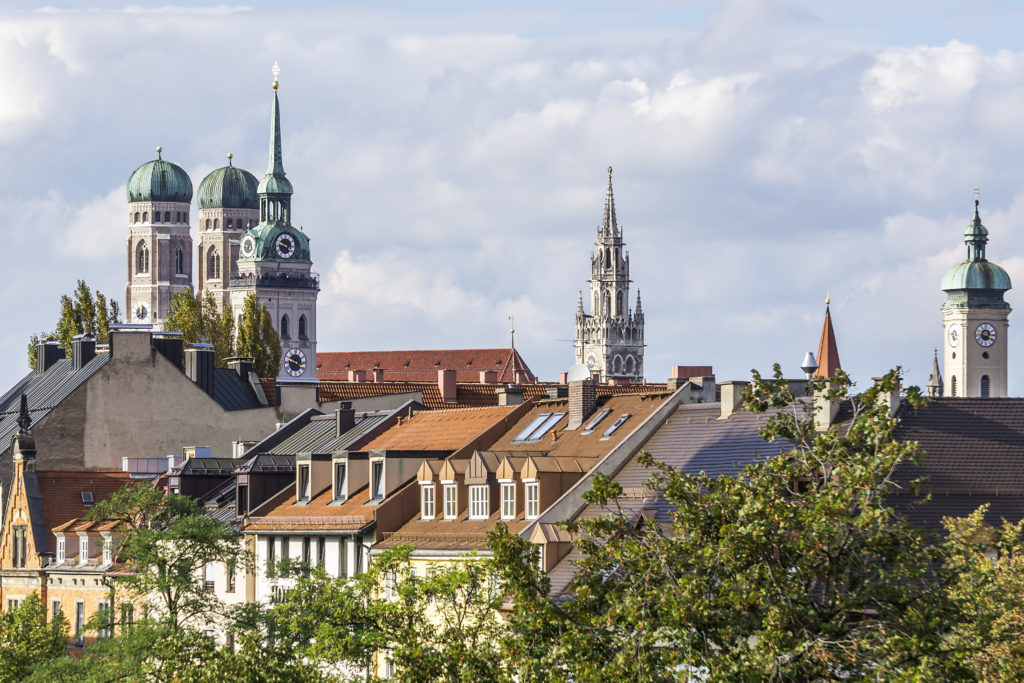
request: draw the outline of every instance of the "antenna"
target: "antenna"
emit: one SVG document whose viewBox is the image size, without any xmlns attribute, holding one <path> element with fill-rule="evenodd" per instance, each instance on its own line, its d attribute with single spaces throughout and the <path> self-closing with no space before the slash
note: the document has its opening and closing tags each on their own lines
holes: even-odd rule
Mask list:
<svg viewBox="0 0 1024 683">
<path fill-rule="evenodd" d="M 514 336 L 515 332 L 514 321 L 514 317 L 510 315 L 508 318 L 511 323 L 510 336 L 511 334 L 511 348 L 513 349 L 515 348 L 514 343 Z"/>
</svg>

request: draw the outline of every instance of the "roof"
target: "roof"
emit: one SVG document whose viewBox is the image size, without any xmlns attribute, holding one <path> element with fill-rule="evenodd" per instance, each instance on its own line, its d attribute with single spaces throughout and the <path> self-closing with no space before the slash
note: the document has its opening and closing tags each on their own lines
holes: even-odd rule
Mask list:
<svg viewBox="0 0 1024 683">
<path fill-rule="evenodd" d="M 439 370 L 451 369 L 456 371 L 456 380 L 463 382 L 477 382 L 482 371 L 492 371 L 497 373 L 497 383 L 518 382 L 535 382 L 536 378 L 516 349 L 511 348 L 493 349 L 459 349 L 387 351 L 317 352 L 317 374 L 322 379 L 348 380 L 349 370 L 361 370 L 369 374 L 376 369 L 384 370 L 383 380 L 388 381 L 411 381 L 436 382 Z"/>
<path fill-rule="evenodd" d="M 82 498 L 82 492 L 91 492 L 94 503 L 104 500 L 131 481 L 129 473 L 118 470 L 71 470 L 61 471 L 37 470 L 36 475 L 42 499 L 42 509 L 45 525 L 51 532 L 73 520 L 84 517 L 92 506 L 84 504 Z"/>
<path fill-rule="evenodd" d="M 827 302 L 824 322 L 819 344 L 817 356 L 818 367 L 813 374 L 817 377 L 833 378 L 837 370 L 841 369 L 835 336 L 828 304 Z"/>
<path fill-rule="evenodd" d="M 193 457 L 185 460 L 170 473 L 174 475 L 224 476 L 231 476 L 239 463 L 238 459 L 223 457 Z"/>
<path fill-rule="evenodd" d="M 367 451 L 373 449 L 418 451 L 458 450 L 515 410 L 516 406 L 498 406 L 494 407 L 425 411 L 415 412 L 412 417 L 401 421 L 384 432 L 362 448 Z"/>
<path fill-rule="evenodd" d="M 215 170 L 210 173 L 200 182 L 197 193 L 197 201 L 199 209 L 218 208 L 258 209 L 257 187 L 258 182 L 254 175 L 243 169 L 234 166 L 229 163 L 229 165 Z"/>
<path fill-rule="evenodd" d="M 335 415 L 314 416 L 294 433 L 265 451 L 267 454 L 290 455 L 301 453 L 330 453 L 347 449 L 373 429 L 386 421 L 390 414 L 389 412 L 356 414 L 355 425 L 338 436 L 336 435 L 337 423 Z"/>
<path fill-rule="evenodd" d="M 162 159 L 158 148 L 158 159 L 147 162 L 133 171 L 126 184 L 127 198 L 129 202 L 172 202 L 187 203 L 191 202 L 193 189 L 189 176 L 180 166 Z"/>
<path fill-rule="evenodd" d="M 261 516 L 250 517 L 250 522 L 245 526 L 245 531 L 309 530 L 357 531 L 374 522 L 375 507 L 366 505 L 370 499 L 368 486 L 359 489 L 342 504 L 333 504 L 332 491 L 329 487 L 314 496 L 306 505 L 296 506 L 295 487 L 288 487 L 289 495 Z"/>
<path fill-rule="evenodd" d="M 395 532 L 388 534 L 373 546 L 374 550 L 390 548 L 400 545 L 411 545 L 421 549 L 449 551 L 460 551 L 487 550 L 487 534 L 499 521 L 505 524 L 511 533 L 516 534 L 528 524 L 521 511 L 516 519 L 506 520 L 500 519 L 500 510 L 494 512 L 488 519 L 468 520 L 468 507 L 454 520 L 439 519 L 425 520 L 420 519 L 418 510 L 415 518 Z"/>
<path fill-rule="evenodd" d="M 236 472 L 246 473 L 251 472 L 286 472 L 295 470 L 295 455 L 281 455 L 259 454 L 243 462 L 236 467 Z"/>
<path fill-rule="evenodd" d="M 225 368 L 214 368 L 214 387 L 213 399 L 226 410 L 239 410 L 265 407 L 264 403 L 260 400 L 252 386 L 247 380 L 242 378 L 235 369 Z"/>
</svg>

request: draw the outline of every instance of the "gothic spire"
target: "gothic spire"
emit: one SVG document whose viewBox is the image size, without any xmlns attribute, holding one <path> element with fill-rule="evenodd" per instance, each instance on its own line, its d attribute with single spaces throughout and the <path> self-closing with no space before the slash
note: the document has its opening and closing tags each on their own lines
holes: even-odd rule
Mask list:
<svg viewBox="0 0 1024 683">
<path fill-rule="evenodd" d="M 639 287 L 637 290 L 637 295 L 635 313 L 638 317 L 642 315 L 642 310 L 641 297 Z"/>
<path fill-rule="evenodd" d="M 618 228 L 615 210 L 612 182 L 612 167 L 608 166 L 608 182 L 602 227 L 602 235 L 616 236 L 618 233 Z"/>
<path fill-rule="evenodd" d="M 935 349 L 931 373 L 926 386 L 926 392 L 929 397 L 942 397 L 943 393 L 943 382 L 938 362 L 937 353 L 937 349 Z"/>
<path fill-rule="evenodd" d="M 583 303 L 582 290 L 579 291 L 578 308 L 577 312 L 579 316 L 584 314 L 584 307 Z"/>
<path fill-rule="evenodd" d="M 830 300 L 826 298 L 826 306 L 825 317 L 816 357 L 819 365 L 814 374 L 818 377 L 827 378 L 833 378 L 837 370 L 841 369 L 835 336 L 829 308 Z"/>
<path fill-rule="evenodd" d="M 272 112 L 271 131 L 268 164 L 266 175 L 278 177 L 285 177 L 285 172 L 283 168 L 282 152 L 281 129 L 279 105 L 278 92 L 278 84 L 276 77 L 273 85 L 274 93 Z"/>
</svg>

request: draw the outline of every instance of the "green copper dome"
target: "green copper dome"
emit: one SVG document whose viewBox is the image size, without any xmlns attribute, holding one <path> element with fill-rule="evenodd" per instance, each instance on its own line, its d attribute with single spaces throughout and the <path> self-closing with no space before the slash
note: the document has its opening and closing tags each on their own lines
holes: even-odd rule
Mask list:
<svg viewBox="0 0 1024 683">
<path fill-rule="evenodd" d="M 1008 308 L 1002 294 L 1012 288 L 1011 281 L 1005 270 L 996 264 L 988 261 L 985 254 L 988 240 L 988 231 L 981 222 L 976 199 L 974 216 L 964 233 L 964 241 L 967 248 L 966 259 L 948 270 L 942 278 L 941 289 L 947 293 L 947 301 L 942 308 Z"/>
<path fill-rule="evenodd" d="M 158 159 L 147 162 L 136 169 L 131 175 L 127 183 L 127 197 L 129 202 L 170 202 L 191 203 L 193 188 L 189 176 L 180 166 L 162 159 L 158 147 Z"/>
<path fill-rule="evenodd" d="M 210 173 L 200 183 L 197 194 L 198 205 L 200 209 L 214 208 L 251 209 L 258 209 L 257 187 L 258 182 L 254 175 L 245 170 L 229 164 Z"/>
<path fill-rule="evenodd" d="M 961 290 L 987 290 L 1006 291 L 1012 288 L 1010 279 L 1005 270 L 996 264 L 986 261 L 965 261 L 954 266 L 946 272 L 941 281 L 941 287 L 942 291 Z"/>
</svg>

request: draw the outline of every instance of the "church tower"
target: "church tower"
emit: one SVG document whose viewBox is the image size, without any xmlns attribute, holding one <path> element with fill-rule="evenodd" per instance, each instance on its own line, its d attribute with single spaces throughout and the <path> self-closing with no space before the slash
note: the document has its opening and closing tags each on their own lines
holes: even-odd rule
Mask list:
<svg viewBox="0 0 1024 683">
<path fill-rule="evenodd" d="M 125 322 L 153 324 L 156 329 L 161 329 L 173 294 L 192 288 L 192 243 L 189 227 L 189 215 L 193 189 L 189 176 L 181 167 L 162 159 L 162 147 L 157 147 L 158 158 L 142 165 L 131 174 L 126 187 L 129 206 L 129 235 L 127 243 L 127 272 Z"/>
<path fill-rule="evenodd" d="M 976 197 L 974 218 L 965 231 L 966 259 L 946 272 L 941 282 L 941 289 L 947 293 L 947 299 L 942 308 L 944 323 L 944 359 L 945 379 L 944 396 L 949 397 L 1007 397 L 1007 332 L 1010 307 L 1002 295 L 1011 288 L 1010 279 L 1005 270 L 986 259 L 988 232 L 981 222 Z"/>
<path fill-rule="evenodd" d="M 597 230 L 596 251 L 591 254 L 590 300 L 592 313 L 586 315 L 581 291 L 576 316 L 575 349 L 576 362 L 584 364 L 603 381 L 612 378 L 625 378 L 639 382 L 643 379 L 644 319 L 639 291 L 634 312 L 629 309 L 629 255 L 624 249 L 621 230 L 617 222 L 612 185 L 612 170 L 610 166 L 603 221 Z"/>
<path fill-rule="evenodd" d="M 316 302 L 319 290 L 318 278 L 312 271 L 309 240 L 301 228 L 292 224 L 291 203 L 293 188 L 283 168 L 277 73 L 278 69 L 275 62 L 268 169 L 257 187 L 258 209 L 258 224 L 245 230 L 241 237 L 237 262 L 238 277 L 231 280 L 230 299 L 235 315 L 240 316 L 244 299 L 249 292 L 254 292 L 270 314 L 281 340 L 282 362 L 279 378 L 316 379 Z"/>
<path fill-rule="evenodd" d="M 228 154 L 228 165 L 211 172 L 200 183 L 197 193 L 199 228 L 199 245 L 197 251 L 198 276 L 197 291 L 200 297 L 204 297 L 207 291 L 211 291 L 219 308 L 223 310 L 224 304 L 230 301 L 230 280 L 238 275 L 237 264 L 241 236 L 244 231 L 258 224 L 258 182 L 255 176 L 247 171 L 233 165 L 233 155 Z"/>
</svg>

